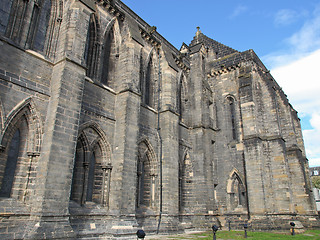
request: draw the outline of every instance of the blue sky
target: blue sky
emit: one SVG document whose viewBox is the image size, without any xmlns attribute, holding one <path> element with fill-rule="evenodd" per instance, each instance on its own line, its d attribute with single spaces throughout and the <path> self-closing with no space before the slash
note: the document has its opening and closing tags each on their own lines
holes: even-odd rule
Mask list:
<svg viewBox="0 0 320 240">
<path fill-rule="evenodd" d="M 317 70 L 320 69 L 320 0 L 271 0 L 267 1 L 247 0 L 226 0 L 222 1 L 214 0 L 124 0 L 122 1 L 149 24 L 157 27 L 157 31 L 176 47 L 178 50 L 183 42 L 189 44 L 195 34 L 197 25 L 205 35 L 233 48 L 239 51 L 253 49 L 261 59 L 288 96 L 290 102 L 298 112 L 301 120 L 307 156 L 310 166 L 320 166 L 320 75 Z"/>
</svg>

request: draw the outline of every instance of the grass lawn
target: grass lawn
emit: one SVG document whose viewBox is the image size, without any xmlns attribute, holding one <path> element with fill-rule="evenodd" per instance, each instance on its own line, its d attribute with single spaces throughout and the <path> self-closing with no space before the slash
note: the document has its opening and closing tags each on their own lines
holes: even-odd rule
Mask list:
<svg viewBox="0 0 320 240">
<path fill-rule="evenodd" d="M 320 240 L 320 230 L 309 230 L 301 234 L 296 234 L 295 236 L 291 236 L 289 232 L 288 233 L 256 232 L 248 232 L 247 235 L 248 235 L 247 239 L 262 240 L 279 240 L 284 239 L 307 240 L 313 240 L 318 239 Z M 218 231 L 216 235 L 217 240 L 223 239 L 228 240 L 232 240 L 245 239 L 244 236 L 244 231 Z M 212 232 L 207 232 L 203 233 L 191 234 L 186 237 L 186 236 L 169 237 L 168 239 L 176 240 L 181 239 L 208 240 L 212 240 L 213 238 Z"/>
</svg>

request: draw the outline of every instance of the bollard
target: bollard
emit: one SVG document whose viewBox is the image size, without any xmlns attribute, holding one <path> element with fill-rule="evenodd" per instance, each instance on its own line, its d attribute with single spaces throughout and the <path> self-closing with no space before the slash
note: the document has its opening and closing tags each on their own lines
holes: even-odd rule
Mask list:
<svg viewBox="0 0 320 240">
<path fill-rule="evenodd" d="M 247 238 L 247 230 L 248 226 L 246 222 L 244 225 L 244 238 Z"/>
<path fill-rule="evenodd" d="M 137 239 L 144 239 L 146 235 L 144 231 L 142 230 L 138 230 L 136 234 L 137 235 Z"/>
<path fill-rule="evenodd" d="M 218 226 L 214 225 L 212 226 L 213 234 L 213 240 L 216 240 L 216 233 L 218 230 L 219 229 Z"/>
<path fill-rule="evenodd" d="M 228 219 L 228 230 L 231 231 L 231 221 L 232 220 Z"/>
<path fill-rule="evenodd" d="M 291 230 L 291 235 L 293 235 L 294 237 L 295 233 L 295 229 L 294 231 L 295 223 L 294 222 L 290 222 L 290 226 L 292 227 Z"/>
</svg>

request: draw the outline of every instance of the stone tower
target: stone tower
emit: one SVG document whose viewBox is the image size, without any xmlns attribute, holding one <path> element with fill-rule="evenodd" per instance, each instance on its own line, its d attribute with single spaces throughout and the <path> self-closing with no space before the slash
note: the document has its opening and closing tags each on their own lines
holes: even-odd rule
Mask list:
<svg viewBox="0 0 320 240">
<path fill-rule="evenodd" d="M 224 227 L 229 219 L 235 228 L 247 221 L 253 229 L 278 229 L 289 228 L 288 221 L 297 221 L 307 228 L 319 225 L 310 191 L 310 182 L 299 118 L 279 86 L 253 51 L 239 52 L 205 36 L 199 28 L 190 44 L 183 43 L 180 51 L 174 47 L 152 27 L 119 0 L 3 0 L 0 6 L 0 199 L 0 239 L 66 239 L 89 238 L 99 239 L 132 238 L 139 227 L 148 232 L 177 232 L 189 229 L 206 229 L 214 223 Z"/>
</svg>

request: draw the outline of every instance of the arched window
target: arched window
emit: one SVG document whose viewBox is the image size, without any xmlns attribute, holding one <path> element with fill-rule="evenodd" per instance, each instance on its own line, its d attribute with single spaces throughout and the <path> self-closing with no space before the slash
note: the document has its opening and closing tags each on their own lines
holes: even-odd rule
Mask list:
<svg viewBox="0 0 320 240">
<path fill-rule="evenodd" d="M 139 154 L 137 166 L 137 177 L 136 206 L 137 208 L 146 207 L 155 208 L 156 192 L 156 171 L 155 173 L 156 164 L 154 160 L 154 153 L 146 143 L 144 142 L 139 144 Z"/>
<path fill-rule="evenodd" d="M 146 73 L 145 88 L 145 104 L 150 106 L 151 105 L 152 97 L 151 99 L 152 95 L 151 95 L 153 88 L 152 90 L 152 86 L 151 81 L 153 72 L 152 65 L 152 60 L 151 58 L 148 64 Z"/>
<path fill-rule="evenodd" d="M 109 157 L 107 157 L 105 142 L 101 139 L 102 137 L 90 127 L 83 130 L 78 139 L 76 150 L 74 166 L 70 199 L 79 203 L 80 204 L 84 204 L 87 202 L 94 202 L 108 207 L 109 205 L 110 182 L 111 178 L 111 172 L 112 168 Z"/>
<path fill-rule="evenodd" d="M 84 144 L 82 143 L 84 142 L 79 139 L 78 140 L 76 150 L 74 165 L 73 170 L 73 174 L 71 192 L 70 199 L 75 201 L 79 203 L 83 203 L 84 202 L 83 195 L 84 194 L 82 194 L 85 189 L 84 183 L 85 175 L 85 158 L 86 153 Z"/>
<path fill-rule="evenodd" d="M 116 87 L 115 86 L 116 76 L 116 68 L 118 63 L 119 55 L 119 47 L 116 43 L 115 32 L 114 26 L 113 28 L 109 30 L 106 34 L 103 47 L 102 69 L 101 82 L 102 83 L 112 88 Z"/>
<path fill-rule="evenodd" d="M 35 181 L 36 176 L 34 171 L 37 161 L 34 160 L 39 154 L 41 142 L 41 123 L 36 112 L 36 109 L 30 97 L 15 107 L 8 115 L 5 122 L 0 140 L 1 149 L 0 154 L 0 197 L 8 197 L 23 201 L 27 201 L 29 198 L 30 189 L 35 186 L 28 184 Z"/>
<path fill-rule="evenodd" d="M 13 0 L 3 0 L 1 1 L 0 14 L 0 33 L 5 35 L 7 27 L 9 20 L 11 7 L 12 7 Z"/>
<path fill-rule="evenodd" d="M 211 102 L 209 106 L 209 118 L 210 126 L 214 128 L 214 129 L 218 129 L 218 119 L 217 108 L 215 102 Z"/>
<path fill-rule="evenodd" d="M 154 70 L 153 65 L 152 56 L 151 56 L 147 65 L 144 82 L 143 91 L 143 103 L 151 107 L 154 107 Z"/>
<path fill-rule="evenodd" d="M 0 197 L 10 197 L 11 195 L 11 191 L 13 184 L 14 177 L 16 170 L 16 168 L 20 151 L 20 133 L 19 129 L 17 129 L 12 139 L 9 147 L 7 160 L 5 169 L 2 181 L 0 193 Z"/>
<path fill-rule="evenodd" d="M 180 214 L 185 208 L 188 201 L 188 198 L 191 197 L 192 187 L 192 183 L 193 173 L 191 161 L 188 153 L 186 153 L 182 161 L 179 161 L 179 210 Z"/>
<path fill-rule="evenodd" d="M 6 18 L 7 22 L 5 34 L 8 38 L 12 39 L 15 43 L 20 43 L 22 33 L 23 29 L 25 22 L 24 24 L 27 9 L 28 1 L 20 0 L 13 0 L 11 6 L 10 14 L 8 18 L 7 18 L 5 14 L 4 18 Z"/>
<path fill-rule="evenodd" d="M 228 97 L 227 100 L 228 100 L 229 110 L 230 121 L 231 125 L 232 135 L 232 139 L 235 140 L 237 139 L 237 135 L 236 122 L 235 103 L 233 98 L 232 97 Z"/>
<path fill-rule="evenodd" d="M 232 176 L 229 178 L 228 183 L 227 190 L 229 197 L 229 202 L 230 210 L 232 210 L 246 207 L 246 193 L 244 184 L 237 172 L 233 172 Z"/>
<path fill-rule="evenodd" d="M 146 155 L 143 159 L 139 158 L 137 173 L 137 202 L 137 207 L 145 206 L 146 207 L 152 207 L 154 204 L 154 190 L 155 192 L 154 183 L 154 176 L 151 172 L 151 164 L 149 159 Z"/>
<path fill-rule="evenodd" d="M 62 8 L 63 4 L 61 0 L 2 0 L 5 2 L 0 4 L 0 33 L 5 35 L 5 36 L 21 46 L 38 52 L 50 57 L 54 56 L 55 47 L 57 43 L 58 35 L 62 18 Z"/>
<path fill-rule="evenodd" d="M 180 120 L 181 122 L 185 122 L 187 117 L 187 109 L 188 101 L 187 94 L 188 90 L 187 89 L 187 85 L 185 81 L 185 79 L 183 75 L 182 74 L 179 83 L 178 101 L 179 121 Z"/>
<path fill-rule="evenodd" d="M 34 50 L 38 52 L 43 52 L 44 50 L 46 36 L 49 25 L 49 23 L 51 12 L 51 1 L 49 0 L 36 0 L 38 1 L 34 1 L 33 9 L 27 38 L 26 47 Z"/>
<path fill-rule="evenodd" d="M 144 161 L 139 158 L 137 169 L 137 198 L 136 203 L 137 207 L 139 207 L 144 204 L 144 194 L 146 189 L 145 188 L 145 176 L 146 174 L 145 169 L 145 165 L 146 165 L 145 161 Z"/>
<path fill-rule="evenodd" d="M 96 73 L 97 62 L 96 57 L 97 57 L 98 45 L 98 41 L 97 36 L 98 32 L 98 28 L 95 16 L 94 14 L 91 14 L 89 24 L 87 35 L 86 44 L 85 46 L 84 59 L 86 63 L 87 68 L 86 75 L 91 78 L 94 78 Z"/>
<path fill-rule="evenodd" d="M 28 124 L 25 116 L 21 116 L 15 126 L 8 130 L 9 131 L 5 137 L 7 138 L 8 144 L 5 149 L 2 153 L 0 157 L 1 160 L 0 165 L 0 172 L 2 173 L 0 177 L 1 181 L 1 185 L 0 194 L 1 197 L 14 198 L 22 200 L 25 196 L 26 192 L 26 185 L 29 180 L 29 176 L 22 177 L 22 172 L 28 172 L 28 163 L 27 165 L 28 158 L 26 148 L 27 144 L 28 132 Z"/>
</svg>

